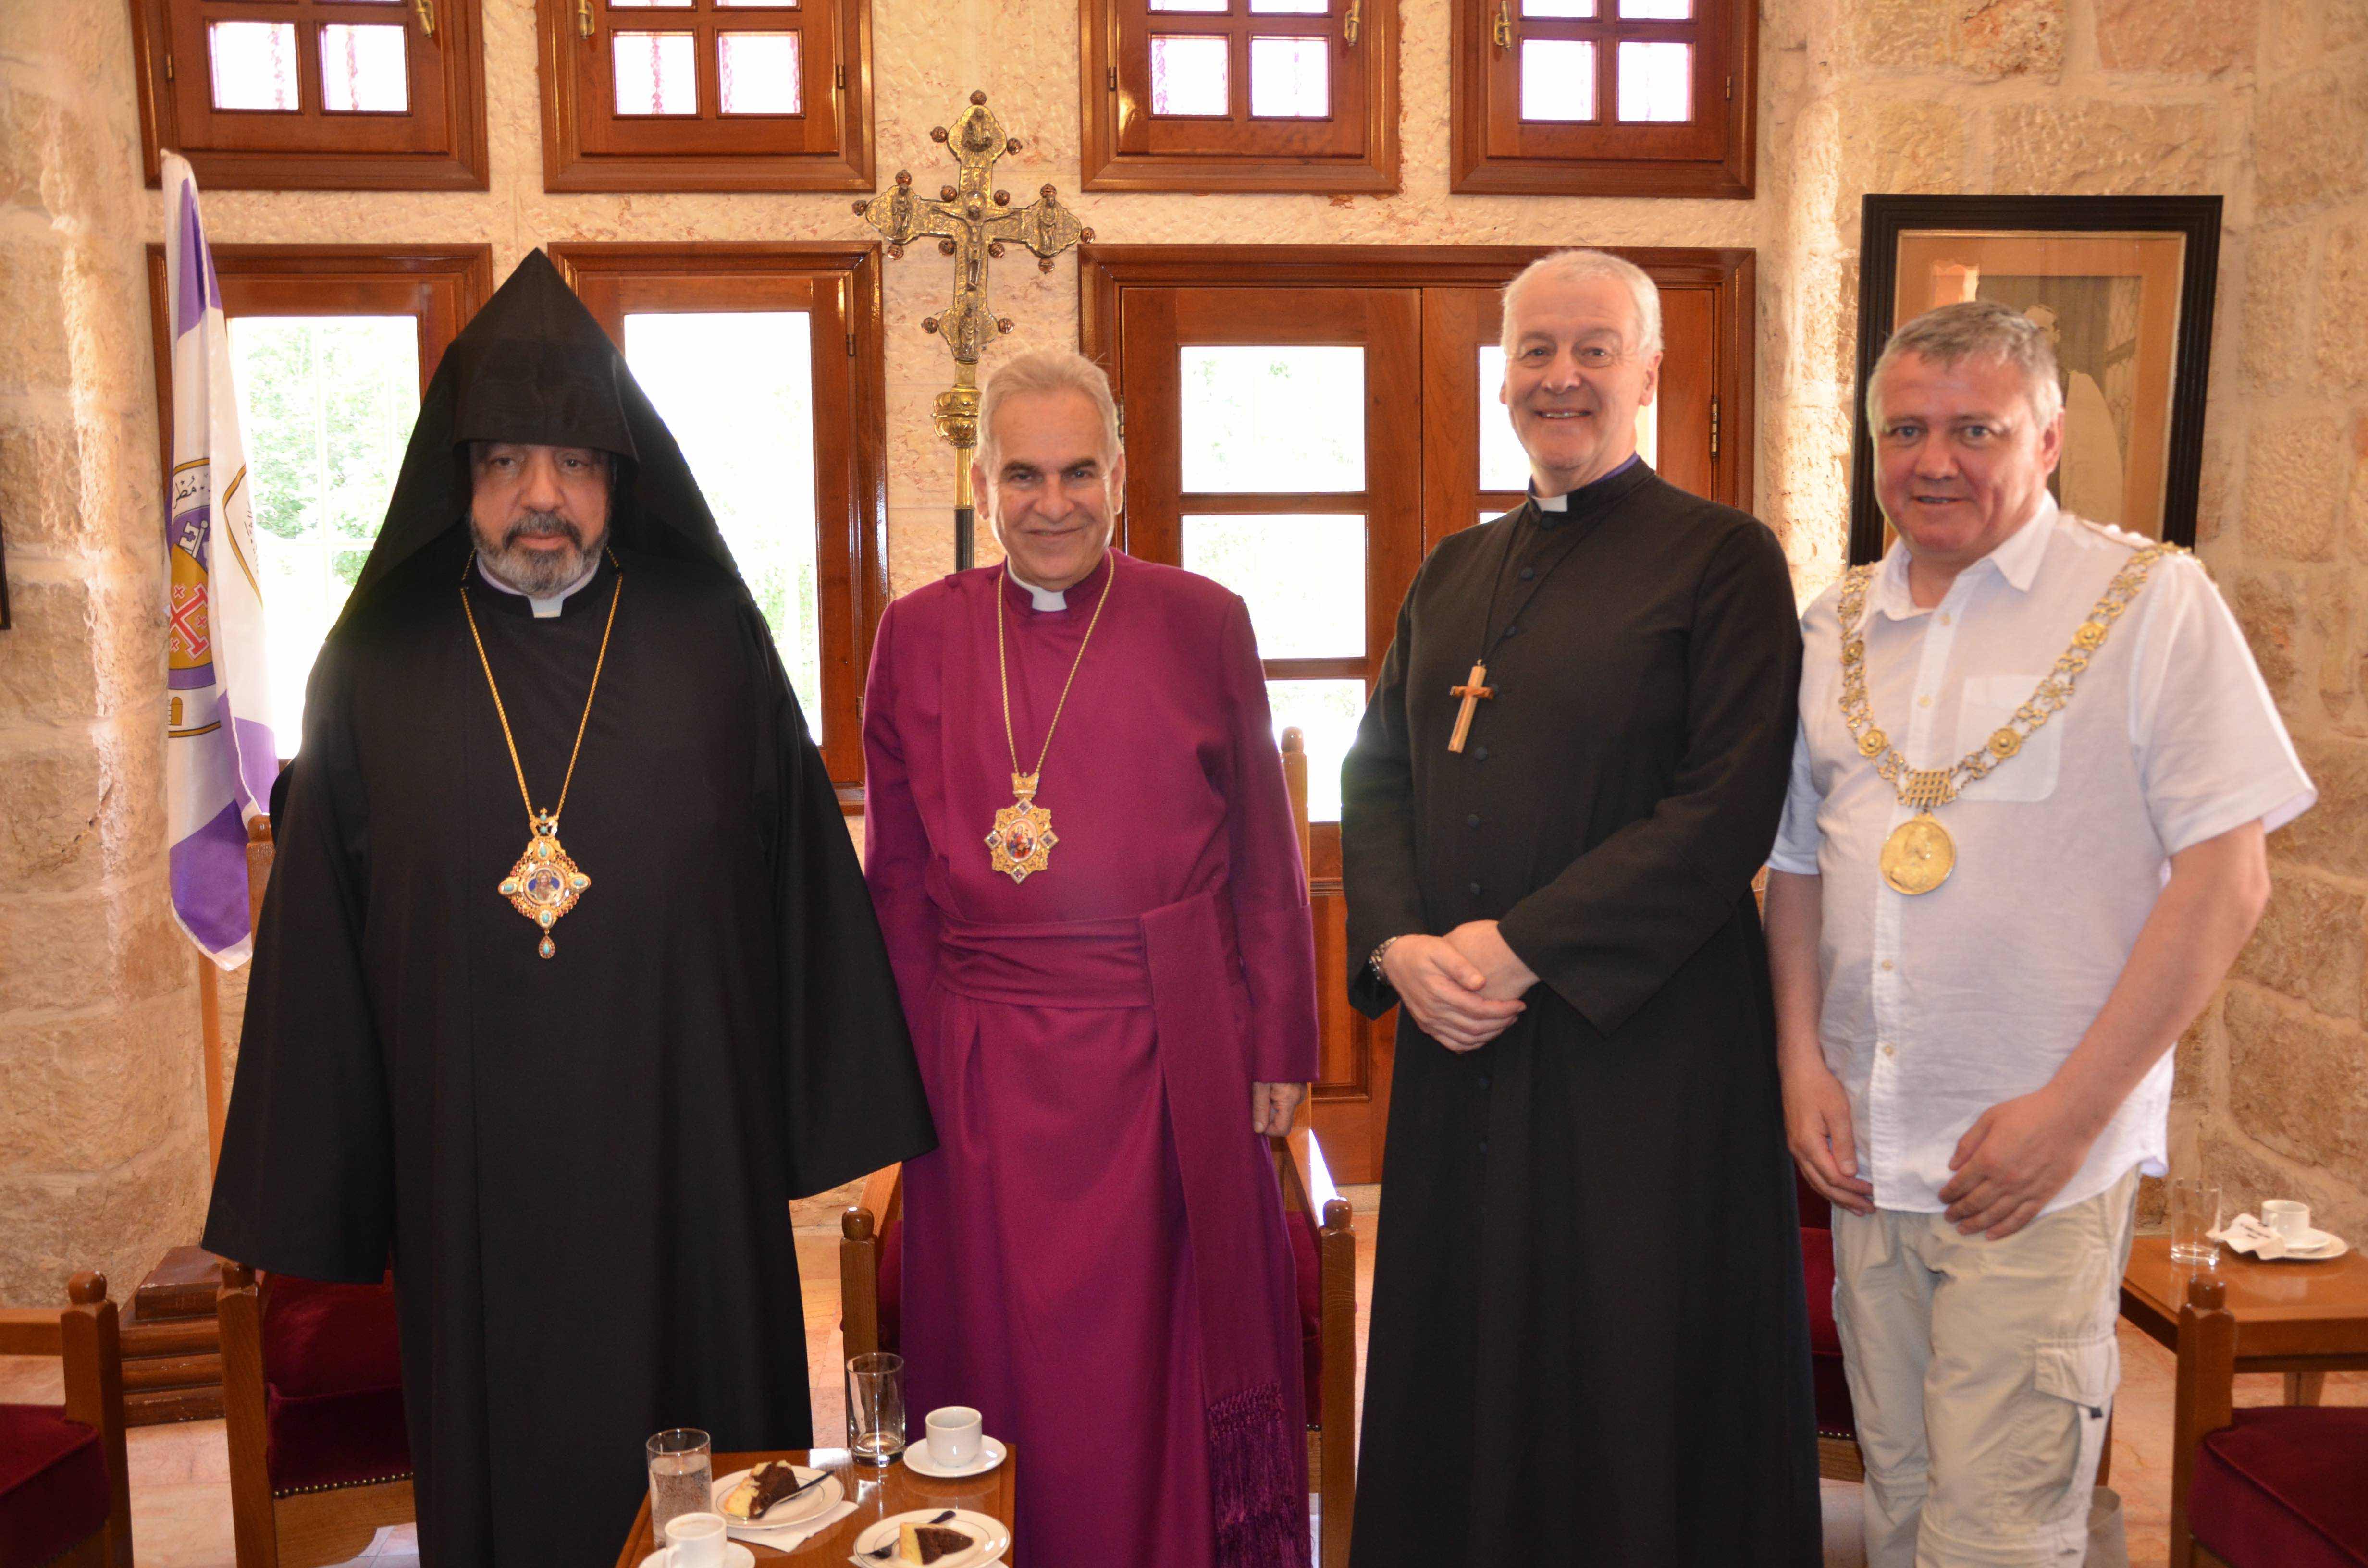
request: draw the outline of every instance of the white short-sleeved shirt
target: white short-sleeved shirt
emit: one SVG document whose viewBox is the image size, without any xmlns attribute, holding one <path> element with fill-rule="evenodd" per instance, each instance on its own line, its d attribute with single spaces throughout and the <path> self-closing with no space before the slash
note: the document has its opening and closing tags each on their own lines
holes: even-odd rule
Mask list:
<svg viewBox="0 0 2368 1568">
<path fill-rule="evenodd" d="M 1822 877 L 1822 1051 L 1850 1098 L 1859 1163 L 1880 1208 L 1938 1212 L 1955 1143 L 1985 1108 L 2042 1087 L 2078 1045 L 2112 991 L 2165 881 L 2169 855 L 2257 819 L 2275 830 L 2317 798 L 2237 624 L 2199 562 L 2184 556 L 2161 559 L 2060 710 L 2010 758 L 1936 813 L 1956 845 L 1955 870 L 1939 890 L 1913 897 L 1892 891 L 1879 876 L 1878 852 L 1892 829 L 1914 814 L 1858 750 L 1840 710 L 1839 583 L 1805 614 L 1800 735 L 1773 869 Z M 2027 700 L 2142 538 L 2063 514 L 2045 499 L 2032 521 L 1957 577 L 1937 608 L 1912 605 L 1904 545 L 1894 544 L 1870 585 L 1864 621 L 1872 718 L 1915 768 L 1943 768 L 1977 748 Z M 2134 1165 L 2163 1174 L 2173 1055 L 2168 1051 L 2118 1109 L 2049 1211 L 2101 1192 Z"/>
</svg>

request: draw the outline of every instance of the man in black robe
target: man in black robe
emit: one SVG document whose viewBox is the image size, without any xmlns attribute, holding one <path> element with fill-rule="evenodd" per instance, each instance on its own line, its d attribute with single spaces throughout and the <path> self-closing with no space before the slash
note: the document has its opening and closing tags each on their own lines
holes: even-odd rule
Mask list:
<svg viewBox="0 0 2368 1568">
<path fill-rule="evenodd" d="M 1342 779 L 1352 1002 L 1372 1017 L 1401 1005 L 1367 1370 L 1353 1562 L 1360 1568 L 1518 1562 L 1608 1568 L 1817 1564 L 1821 1551 L 1805 1304 L 1764 957 L 1751 886 L 1782 812 L 1794 729 L 1800 642 L 1785 558 L 1765 526 L 1666 484 L 1635 456 L 1636 410 L 1653 395 L 1659 360 L 1658 299 L 1644 273 L 1601 253 L 1566 252 L 1542 261 L 1507 290 L 1505 399 L 1532 465 L 1532 499 L 1514 514 L 1443 540 L 1417 575 Z"/>
<path fill-rule="evenodd" d="M 677 448 L 598 325 L 537 251 L 450 347 L 428 391 L 381 535 L 310 678 L 302 749 L 290 768 L 205 1245 L 242 1263 L 324 1280 L 396 1279 L 422 1561 L 435 1568 L 577 1568 L 614 1561 L 643 1490 L 645 1437 L 677 1424 L 709 1429 L 717 1450 L 809 1446 L 803 1316 L 788 1201 L 928 1150 L 935 1142 L 890 970 L 835 795 L 766 630 Z"/>
</svg>

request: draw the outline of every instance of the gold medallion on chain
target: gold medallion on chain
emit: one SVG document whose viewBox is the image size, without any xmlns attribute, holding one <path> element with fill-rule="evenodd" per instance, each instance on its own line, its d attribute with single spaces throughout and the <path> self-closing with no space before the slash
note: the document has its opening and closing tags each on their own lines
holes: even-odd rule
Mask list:
<svg viewBox="0 0 2368 1568">
<path fill-rule="evenodd" d="M 1008 668 L 1004 649 L 1003 582 L 995 584 L 999 682 L 1015 802 L 996 811 L 991 831 L 985 837 L 993 871 L 1009 876 L 1016 884 L 1049 869 L 1049 851 L 1059 843 L 1049 811 L 1034 802 L 1041 774 L 1067 698 L 1115 580 L 1116 567 L 1113 562 L 1056 705 L 1034 771 L 1020 771 L 1009 705 Z"/>
<path fill-rule="evenodd" d="M 1872 717 L 1863 635 L 1860 625 L 1876 565 L 1855 566 L 1846 574 L 1838 608 L 1842 640 L 1840 707 L 1860 755 L 1873 761 L 1881 778 L 1894 785 L 1898 800 L 1916 813 L 1886 836 L 1877 862 L 1885 885 L 1905 895 L 1921 895 L 1936 890 L 1950 878 L 1958 858 L 1952 838 L 1933 813 L 1956 799 L 1963 786 L 1978 780 L 2020 753 L 2030 735 L 2069 703 L 2078 678 L 2105 642 L 2113 624 L 2144 585 L 2154 565 L 2165 556 L 2182 552 L 2174 544 L 2157 543 L 2139 548 L 2117 574 L 2074 634 L 2070 645 L 2007 725 L 1993 732 L 1982 746 L 1945 769 L 1913 769 Z"/>
</svg>

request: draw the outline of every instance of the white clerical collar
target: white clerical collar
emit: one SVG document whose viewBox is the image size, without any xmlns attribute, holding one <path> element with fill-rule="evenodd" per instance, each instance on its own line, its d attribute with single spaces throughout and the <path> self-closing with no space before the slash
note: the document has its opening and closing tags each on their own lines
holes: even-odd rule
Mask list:
<svg viewBox="0 0 2368 1568">
<path fill-rule="evenodd" d="M 1008 557 L 1006 562 L 1007 573 L 1012 582 L 1030 594 L 1032 609 L 1040 612 L 1063 610 L 1066 608 L 1065 592 L 1042 588 L 1021 577 L 1011 568 Z"/>
<path fill-rule="evenodd" d="M 599 554 L 592 554 L 579 577 L 552 596 L 538 597 L 527 594 L 495 576 L 486 566 L 482 553 L 476 559 L 479 574 L 487 585 L 505 594 L 528 598 L 534 617 L 540 619 L 560 616 L 564 600 L 589 583 L 599 568 Z"/>
<path fill-rule="evenodd" d="M 1529 490 L 1531 498 L 1540 509 L 1559 512 L 1567 512 L 1571 495 L 1595 488 L 1621 475 L 1641 461 L 1641 454 L 1634 453 L 1611 471 L 1578 486 L 1573 491 L 1549 496 L 1537 494 L 1533 480 Z"/>
</svg>

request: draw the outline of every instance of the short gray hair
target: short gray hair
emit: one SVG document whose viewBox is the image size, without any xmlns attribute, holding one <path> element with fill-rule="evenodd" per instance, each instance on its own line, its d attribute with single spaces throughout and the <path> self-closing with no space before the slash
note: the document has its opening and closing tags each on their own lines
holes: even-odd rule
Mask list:
<svg viewBox="0 0 2368 1568">
<path fill-rule="evenodd" d="M 2022 312 L 1995 301 L 1973 300 L 1944 304 L 1917 317 L 1893 332 L 1868 379 L 1865 400 L 1869 427 L 1879 429 L 1882 422 L 1876 397 L 1885 371 L 1901 357 L 1913 355 L 1944 369 L 1970 359 L 1987 359 L 2020 370 L 2035 420 L 2042 429 L 2050 425 L 2063 407 L 2063 384 L 2058 358 L 2044 329 Z"/>
<path fill-rule="evenodd" d="M 1047 347 L 1023 351 L 1002 362 L 990 375 L 981 394 L 978 433 L 982 467 L 993 470 L 995 417 L 1004 402 L 1014 396 L 1073 392 L 1090 400 L 1101 418 L 1104 435 L 1104 457 L 1114 460 L 1122 449 L 1119 415 L 1107 374 L 1097 363 L 1075 350 Z"/>
<path fill-rule="evenodd" d="M 1579 283 L 1598 279 L 1611 279 L 1623 285 L 1630 293 L 1638 340 L 1631 349 L 1648 356 L 1662 350 L 1661 314 L 1656 287 L 1649 276 L 1630 261 L 1600 250 L 1569 249 L 1553 253 L 1530 264 L 1505 287 L 1502 297 L 1502 327 L 1500 343 L 1509 361 L 1515 346 L 1514 316 L 1517 299 L 1537 282 Z"/>
</svg>

